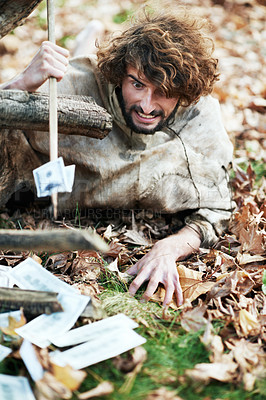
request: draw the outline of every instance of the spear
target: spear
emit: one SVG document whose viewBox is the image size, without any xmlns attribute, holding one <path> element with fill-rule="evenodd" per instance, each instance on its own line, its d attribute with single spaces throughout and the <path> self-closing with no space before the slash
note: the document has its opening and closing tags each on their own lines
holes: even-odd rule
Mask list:
<svg viewBox="0 0 266 400">
<path fill-rule="evenodd" d="M 49 127 L 50 149 L 50 162 L 58 158 L 58 132 L 57 109 L 57 83 L 56 78 L 50 76 L 49 81 Z M 55 13 L 54 0 L 47 0 L 47 8 L 48 30 L 48 40 L 55 44 Z M 53 193 L 51 196 L 53 208 L 53 214 L 55 220 L 57 217 L 58 200 L 57 193 Z"/>
</svg>

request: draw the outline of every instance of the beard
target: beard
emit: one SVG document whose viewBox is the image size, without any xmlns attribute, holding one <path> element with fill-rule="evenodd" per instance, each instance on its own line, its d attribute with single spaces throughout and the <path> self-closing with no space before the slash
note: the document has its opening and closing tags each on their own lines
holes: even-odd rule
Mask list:
<svg viewBox="0 0 266 400">
<path fill-rule="evenodd" d="M 127 126 L 136 133 L 149 135 L 161 130 L 168 125 L 170 121 L 174 116 L 178 107 L 178 102 L 174 109 L 168 117 L 169 118 L 165 118 L 165 114 L 162 110 L 156 111 L 157 110 L 152 111 L 149 115 L 154 116 L 159 116 L 162 118 L 155 127 L 151 128 L 146 128 L 140 127 L 134 123 L 132 116 L 133 111 L 144 113 L 141 107 L 136 105 L 131 106 L 129 110 L 127 110 L 125 101 L 122 94 L 122 90 L 118 87 L 117 95 L 123 116 L 125 120 Z"/>
</svg>

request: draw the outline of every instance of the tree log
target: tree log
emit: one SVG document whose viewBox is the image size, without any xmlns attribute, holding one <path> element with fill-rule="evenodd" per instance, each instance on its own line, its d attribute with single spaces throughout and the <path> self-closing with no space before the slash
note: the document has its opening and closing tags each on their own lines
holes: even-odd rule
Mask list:
<svg viewBox="0 0 266 400">
<path fill-rule="evenodd" d="M 7 34 L 12 30 L 19 25 L 21 25 L 25 22 L 24 20 L 34 9 L 42 0 L 11 0 L 13 1 L 0 0 L 0 39 Z"/>
<path fill-rule="evenodd" d="M 43 313 L 50 314 L 56 312 L 63 311 L 63 309 L 57 298 L 57 293 L 53 292 L 38 291 L 32 290 L 24 290 L 17 288 L 4 288 L 0 287 L 0 312 L 12 311 L 19 310 L 22 306 L 24 312 L 33 315 L 39 315 Z"/>
<path fill-rule="evenodd" d="M 6 288 L 0 287 L 0 313 L 14 311 L 23 308 L 23 313 L 28 316 L 35 317 L 41 314 L 51 314 L 51 313 L 63 311 L 62 305 L 60 303 L 57 298 L 58 293 L 35 290 L 26 290 L 18 288 Z M 106 316 L 101 306 L 90 298 L 90 300 L 80 316 L 83 317 L 97 319 L 101 319 Z"/>
<path fill-rule="evenodd" d="M 68 229 L 40 230 L 31 231 L 29 230 L 8 230 L 4 229 L 0 231 L 0 250 L 9 250 L 20 251 L 24 250 L 47 251 L 53 251 L 58 252 L 65 251 L 88 250 L 96 250 L 104 252 L 108 251 L 108 246 L 98 234 L 91 233 L 86 230 Z"/>
<path fill-rule="evenodd" d="M 105 109 L 99 106 L 92 97 L 75 95 L 58 95 L 58 129 L 59 133 L 67 134 L 82 135 L 94 138 L 102 139 L 107 135 L 112 128 L 112 118 Z M 48 106 L 49 97 L 47 94 L 39 93 L 30 93 L 25 91 L 13 90 L 0 90 L 0 127 L 4 128 L 8 128 L 26 130 L 49 131 L 49 104 Z"/>
</svg>

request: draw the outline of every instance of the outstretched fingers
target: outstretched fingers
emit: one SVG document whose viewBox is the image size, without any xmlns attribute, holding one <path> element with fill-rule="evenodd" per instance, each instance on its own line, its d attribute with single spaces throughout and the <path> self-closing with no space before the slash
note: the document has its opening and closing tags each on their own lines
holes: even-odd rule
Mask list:
<svg viewBox="0 0 266 400">
<path fill-rule="evenodd" d="M 140 288 L 143 283 L 148 280 L 148 279 L 145 274 L 141 271 L 132 282 L 129 287 L 129 293 L 134 296 L 139 288 Z"/>
<path fill-rule="evenodd" d="M 173 299 L 173 295 L 175 291 L 174 286 L 175 285 L 169 284 L 165 286 L 165 295 L 163 303 L 163 306 L 167 306 L 171 303 Z"/>
<path fill-rule="evenodd" d="M 156 290 L 160 282 L 160 280 L 156 279 L 152 278 L 154 279 L 150 279 L 149 283 L 146 290 L 143 295 L 142 298 L 146 300 L 147 301 L 149 301 L 151 297 L 152 297 Z"/>
<path fill-rule="evenodd" d="M 156 260 L 156 264 L 154 264 L 154 259 L 153 262 L 144 263 L 144 258 L 142 259 L 128 270 L 127 272 L 133 275 L 137 273 L 137 275 L 131 284 L 129 288 L 129 293 L 134 296 L 138 290 L 145 281 L 149 281 L 146 289 L 142 297 L 144 299 L 147 301 L 152 297 L 157 289 L 159 284 L 162 283 L 165 289 L 165 296 L 163 302 L 164 307 L 168 305 L 172 302 L 174 296 L 176 297 L 176 301 L 178 306 L 182 305 L 183 299 L 182 290 L 180 284 L 179 277 L 174 260 L 167 257 L 162 264 L 157 258 Z"/>
</svg>

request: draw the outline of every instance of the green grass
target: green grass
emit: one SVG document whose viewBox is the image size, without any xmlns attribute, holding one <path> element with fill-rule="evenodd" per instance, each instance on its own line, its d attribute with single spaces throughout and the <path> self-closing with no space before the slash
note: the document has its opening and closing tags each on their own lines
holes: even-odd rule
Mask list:
<svg viewBox="0 0 266 400">
<path fill-rule="evenodd" d="M 255 390 L 247 393 L 241 386 L 213 381 L 207 385 L 187 380 L 182 377 L 187 369 L 193 368 L 195 364 L 209 362 L 209 355 L 205 347 L 200 340 L 203 331 L 186 333 L 179 324 L 177 312 L 170 312 L 172 319 L 167 321 L 162 319 L 162 309 L 158 304 L 150 302 L 141 304 L 138 299 L 131 296 L 127 293 L 127 285 L 121 284 L 113 274 L 109 272 L 102 276 L 102 284 L 105 288 L 101 296 L 102 304 L 107 315 L 113 315 L 122 312 L 134 319 L 140 324 L 136 331 L 146 338 L 147 342 L 143 346 L 147 352 L 147 358 L 143 365 L 142 370 L 130 382 L 128 377 L 115 367 L 111 359 L 92 366 L 86 369 L 88 375 L 78 392 L 83 392 L 93 388 L 103 381 L 107 380 L 113 383 L 115 390 L 112 394 L 98 399 L 115 400 L 138 400 L 145 399 L 150 392 L 163 386 L 185 400 L 214 400 L 218 399 L 237 400 L 265 400 L 265 383 L 259 382 Z M 223 321 L 218 320 L 213 322 L 214 330 L 217 334 L 224 325 Z M 73 399 L 77 398 L 74 393 Z M 141 321 L 146 321 L 144 325 Z"/>
<path fill-rule="evenodd" d="M 5 358 L 4 360 L 0 362 L 0 374 L 5 374 L 10 375 L 19 376 L 21 371 L 22 370 L 24 365 L 22 360 L 20 360 L 13 358 Z"/>
<path fill-rule="evenodd" d="M 103 380 L 107 380 L 113 383 L 115 387 L 115 391 L 111 395 L 104 397 L 98 399 L 119 400 L 136 400 L 145 399 L 150 392 L 163 386 L 170 391 L 176 391 L 176 394 L 185 400 L 205 400 L 225 399 L 232 400 L 261 400 L 265 399 L 262 392 L 263 388 L 260 388 L 261 393 L 255 391 L 248 393 L 241 388 L 231 384 L 224 384 L 216 382 L 212 382 L 206 385 L 180 379 L 186 369 L 192 368 L 196 363 L 203 362 L 208 362 L 208 353 L 199 338 L 202 332 L 191 333 L 187 333 L 176 323 L 170 328 L 171 324 L 164 321 L 157 322 L 156 334 L 150 335 L 147 328 L 141 326 L 136 330 L 148 340 L 143 346 L 147 352 L 147 359 L 141 371 L 133 381 L 132 389 L 129 384 L 129 391 L 126 390 L 127 386 L 127 379 L 126 375 L 116 369 L 111 359 L 85 369 L 89 374 L 78 391 L 81 392 L 89 390 L 93 388 Z"/>
</svg>

